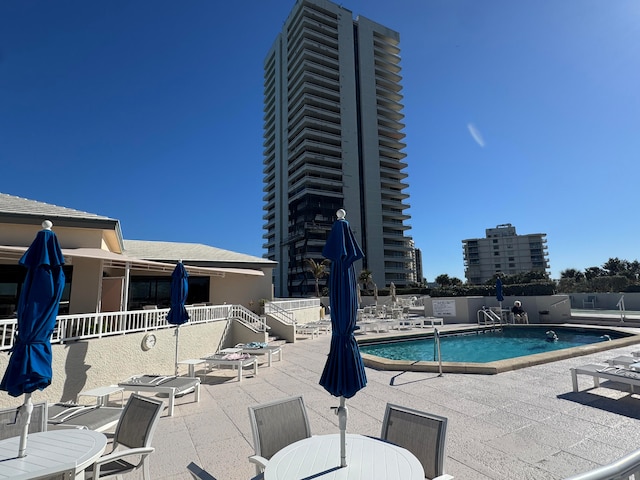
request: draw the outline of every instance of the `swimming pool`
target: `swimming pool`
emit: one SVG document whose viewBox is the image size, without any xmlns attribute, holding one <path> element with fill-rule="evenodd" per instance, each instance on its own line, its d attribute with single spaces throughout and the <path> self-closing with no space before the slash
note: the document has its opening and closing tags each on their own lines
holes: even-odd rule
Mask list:
<svg viewBox="0 0 640 480">
<path fill-rule="evenodd" d="M 470 329 L 441 335 L 441 352 L 444 372 L 482 373 L 495 373 L 614 348 L 640 342 L 640 336 L 610 328 L 587 328 L 544 325 L 546 326 L 509 326 L 497 331 Z M 360 341 L 360 349 L 367 366 L 386 370 L 403 370 L 436 371 L 440 368 L 435 360 L 433 335 L 400 339 L 368 341 Z M 558 337 L 558 341 L 548 341 L 546 331 L 553 330 Z"/>
</svg>

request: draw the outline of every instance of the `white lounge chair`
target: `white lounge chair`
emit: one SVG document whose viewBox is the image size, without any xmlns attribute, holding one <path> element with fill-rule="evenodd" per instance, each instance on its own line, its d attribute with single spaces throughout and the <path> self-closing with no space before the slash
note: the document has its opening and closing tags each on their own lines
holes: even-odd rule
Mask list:
<svg viewBox="0 0 640 480">
<path fill-rule="evenodd" d="M 267 355 L 267 365 L 270 367 L 272 363 L 272 359 L 274 355 L 278 355 L 277 356 L 278 361 L 282 361 L 282 345 L 263 345 L 255 346 L 251 344 L 237 344 L 235 348 L 242 348 L 241 353 L 247 353 L 251 355 Z"/>
<path fill-rule="evenodd" d="M 47 423 L 50 430 L 62 428 L 84 428 L 95 431 L 102 432 L 109 430 L 117 424 L 123 412 L 123 408 L 113 407 L 108 407 L 97 405 L 83 405 L 67 403 L 48 404 L 48 416 Z"/>
<path fill-rule="evenodd" d="M 163 394 L 169 397 L 168 416 L 173 416 L 175 402 L 175 398 L 191 392 L 195 392 L 195 401 L 200 402 L 200 379 L 198 378 L 155 375 L 135 375 L 119 383 L 118 385 L 128 391 L 139 392 L 150 392 L 154 394 Z"/>
<path fill-rule="evenodd" d="M 619 356 L 606 360 L 606 363 L 611 366 L 621 366 L 627 368 L 636 363 L 640 363 L 640 358 L 635 358 L 637 357 L 622 355 L 624 356 Z"/>
<path fill-rule="evenodd" d="M 221 354 L 223 353 L 217 353 L 202 358 L 202 361 L 206 364 L 208 368 L 227 366 L 237 369 L 237 375 L 238 381 L 242 381 L 243 375 L 243 367 L 253 367 L 253 374 L 258 375 L 258 364 L 257 357 L 249 354 L 233 353 Z"/>
<path fill-rule="evenodd" d="M 600 387 L 600 379 L 608 380 L 624 384 L 629 385 L 632 393 L 635 386 L 640 386 L 640 373 L 620 367 L 599 365 L 593 364 L 590 364 L 570 369 L 572 378 L 573 389 L 574 393 L 579 391 L 577 375 L 585 375 L 593 377 L 594 387 Z"/>
</svg>

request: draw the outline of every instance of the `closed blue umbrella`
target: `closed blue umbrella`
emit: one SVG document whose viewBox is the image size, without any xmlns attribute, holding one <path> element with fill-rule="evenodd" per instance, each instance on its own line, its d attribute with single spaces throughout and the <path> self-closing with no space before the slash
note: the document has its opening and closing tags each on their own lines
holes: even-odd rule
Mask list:
<svg viewBox="0 0 640 480">
<path fill-rule="evenodd" d="M 329 354 L 319 383 L 332 395 L 340 398 L 340 406 L 337 411 L 341 437 L 341 467 L 346 466 L 345 440 L 347 416 L 347 409 L 345 405 L 345 398 L 350 398 L 366 385 L 366 374 L 358 346 L 353 334 L 356 326 L 357 312 L 357 279 L 353 262 L 365 257 L 344 217 L 346 213 L 341 208 L 337 213 L 338 220 L 334 224 L 323 250 L 323 255 L 331 261 L 329 281 L 329 295 L 331 311 L 332 335 Z"/>
<path fill-rule="evenodd" d="M 22 287 L 17 310 L 17 333 L 7 368 L 0 384 L 0 390 L 6 391 L 12 396 L 17 397 L 24 394 L 23 414 L 24 422 L 18 455 L 24 458 L 31 412 L 33 408 L 31 397 L 33 391 L 42 390 L 52 383 L 52 353 L 50 338 L 55 327 L 56 319 L 65 281 L 63 269 L 64 259 L 55 233 L 50 230 L 52 223 L 46 220 L 43 224 L 44 229 L 39 231 L 34 241 L 18 262 L 29 269 Z"/>
<path fill-rule="evenodd" d="M 188 295 L 188 274 L 181 260 L 177 264 L 171 276 L 171 292 L 170 309 L 167 315 L 167 322 L 177 326 L 175 334 L 176 338 L 175 369 L 176 377 L 178 374 L 178 352 L 179 330 L 180 325 L 185 324 L 189 319 L 189 315 L 185 307 L 185 303 Z"/>
<path fill-rule="evenodd" d="M 498 300 L 500 309 L 500 314 L 502 317 L 502 303 L 504 299 L 503 292 L 503 287 L 501 279 L 497 276 L 496 283 L 496 299 Z"/>
</svg>

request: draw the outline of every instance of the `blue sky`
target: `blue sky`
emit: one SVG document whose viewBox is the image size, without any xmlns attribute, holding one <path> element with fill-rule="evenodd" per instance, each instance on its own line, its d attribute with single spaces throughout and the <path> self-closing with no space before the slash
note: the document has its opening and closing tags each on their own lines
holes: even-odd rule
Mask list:
<svg viewBox="0 0 640 480">
<path fill-rule="evenodd" d="M 640 151 L 640 3 L 636 0 L 386 0 L 343 0 L 342 6 L 400 32 L 401 43 L 412 237 L 423 251 L 425 275 L 430 282 L 441 272 L 464 279 L 462 239 L 484 237 L 485 229 L 511 222 L 520 234 L 547 233 L 552 277 L 564 269 L 600 266 L 610 257 L 637 260 L 640 229 L 637 212 Z M 293 5 L 293 0 L 227 2 L 208 0 L 66 1 L 3 0 L 0 4 L 0 192 L 118 218 L 125 238 L 203 243 L 253 255 L 262 256 L 262 61 Z"/>
</svg>

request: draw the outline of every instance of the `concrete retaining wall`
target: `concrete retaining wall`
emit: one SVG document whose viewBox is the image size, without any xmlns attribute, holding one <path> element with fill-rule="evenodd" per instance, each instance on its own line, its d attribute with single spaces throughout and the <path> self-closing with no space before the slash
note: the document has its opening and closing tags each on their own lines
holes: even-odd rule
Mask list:
<svg viewBox="0 0 640 480">
<path fill-rule="evenodd" d="M 495 297 L 455 297 L 425 298 L 425 316 L 443 317 L 446 323 L 477 323 L 477 312 L 483 308 L 499 307 L 499 303 Z M 516 300 L 520 300 L 524 309 L 528 313 L 529 323 L 562 323 L 568 321 L 571 316 L 571 307 L 568 295 L 553 295 L 547 296 L 505 297 L 502 303 L 503 309 L 510 309 Z"/>
<path fill-rule="evenodd" d="M 37 402 L 76 401 L 79 392 L 93 388 L 114 384 L 136 374 L 173 374 L 175 370 L 176 337 L 174 328 L 145 332 L 72 342 L 64 345 L 53 345 L 53 377 L 52 384 L 42 391 L 37 391 L 32 394 L 32 401 Z M 178 360 L 201 357 L 216 351 L 219 346 L 227 321 L 219 321 L 205 324 L 186 324 L 180 327 Z M 3 391 L 0 394 L 0 408 L 16 406 L 22 403 L 23 397 L 13 398 Z M 142 340 L 146 333 L 153 333 L 157 340 L 155 346 L 146 352 L 142 347 Z M 9 355 L 0 355 L 0 371 L 4 372 L 7 366 Z M 187 366 L 181 366 L 180 374 L 186 374 Z M 82 403 L 91 402 L 92 398 L 82 397 Z M 236 339 L 229 339 L 232 343 Z"/>
</svg>

